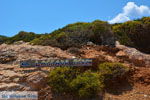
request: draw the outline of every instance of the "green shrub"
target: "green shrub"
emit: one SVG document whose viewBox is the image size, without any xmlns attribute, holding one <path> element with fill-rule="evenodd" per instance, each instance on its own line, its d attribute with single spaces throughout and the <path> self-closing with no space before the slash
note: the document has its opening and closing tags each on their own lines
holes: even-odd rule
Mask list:
<svg viewBox="0 0 150 100">
<path fill-rule="evenodd" d="M 91 23 L 77 22 L 79 23 L 70 24 L 60 29 L 56 30 L 48 35 L 41 38 L 35 39 L 39 42 L 35 42 L 35 40 L 32 41 L 31 42 L 36 45 L 49 45 L 58 47 L 62 49 L 66 49 L 70 47 L 80 47 L 90 41 L 96 44 L 103 45 L 114 45 L 114 41 L 115 42 L 113 38 L 114 38 L 113 33 L 111 30 L 111 26 L 106 22 L 97 20 Z M 49 37 L 50 35 L 50 38 L 46 38 Z M 52 41 L 54 42 L 51 42 Z"/>
<path fill-rule="evenodd" d="M 14 36 L 9 38 L 10 39 L 7 39 L 6 43 L 11 44 L 18 41 L 30 42 L 30 41 L 40 37 L 42 34 L 36 34 L 32 32 L 28 32 L 20 31 L 19 33 Z"/>
<path fill-rule="evenodd" d="M 65 93 L 69 93 L 70 91 L 70 83 L 75 77 L 76 79 L 77 74 L 79 74 L 78 70 L 75 69 L 70 67 L 62 67 L 64 68 L 59 67 L 61 68 L 56 68 L 52 71 L 50 72 L 49 77 L 49 81 L 48 81 L 50 85 L 52 88 L 53 92 L 61 94 Z"/>
<path fill-rule="evenodd" d="M 0 35 L 0 44 L 5 43 L 8 39 L 9 37 L 4 36 Z"/>
<path fill-rule="evenodd" d="M 76 79 L 75 79 L 70 83 L 71 87 L 72 90 L 73 88 L 73 93 L 77 95 L 81 98 L 89 98 L 89 97 L 91 98 L 97 96 L 98 93 L 102 91 L 104 86 L 103 81 L 103 77 L 100 77 L 98 73 L 90 72 L 92 71 L 87 71 L 82 74 L 78 75 Z"/>
<path fill-rule="evenodd" d="M 99 65 L 99 70 L 100 72 L 99 73 L 104 76 L 105 81 L 110 80 L 112 80 L 116 78 L 120 78 L 124 76 L 129 70 L 129 68 L 120 63 L 113 63 L 108 62 L 100 64 Z"/>
<path fill-rule="evenodd" d="M 104 85 L 103 84 L 103 80 L 101 76 L 101 79 L 98 73 L 91 72 L 89 69 L 89 71 L 85 71 L 85 72 L 79 68 L 64 67 L 62 68 L 57 68 L 50 72 L 49 79 L 49 84 L 52 88 L 52 91 L 55 93 L 64 95 L 62 94 L 68 94 L 79 97 L 79 98 L 88 97 L 93 97 L 97 95 L 100 91 L 102 91 Z"/>
<path fill-rule="evenodd" d="M 100 64 L 98 70 L 94 70 L 90 69 L 91 68 L 85 70 L 84 68 L 80 67 L 62 67 L 53 69 L 50 73 L 49 76 L 48 80 L 49 84 L 52 88 L 53 93 L 60 94 L 65 95 L 63 94 L 68 94 L 76 97 L 83 98 L 93 98 L 95 97 L 106 88 L 107 88 L 108 85 L 107 84 L 108 82 L 111 83 L 112 79 L 117 78 L 123 77 L 129 70 L 127 67 L 119 63 L 111 63 L 105 62 L 107 63 Z"/>
<path fill-rule="evenodd" d="M 125 31 L 126 29 L 127 31 L 127 28 L 121 24 L 118 24 L 113 26 L 113 31 L 115 35 L 115 36 L 117 39 L 117 41 L 118 39 L 120 43 L 127 46 L 134 46 L 134 44 L 131 40 L 131 39 Z"/>
<path fill-rule="evenodd" d="M 58 44 L 56 40 L 51 38 L 53 37 L 52 36 L 48 34 L 43 34 L 45 35 L 40 36 L 42 37 L 36 38 L 30 42 L 31 44 L 38 45 L 44 45 L 45 47 L 46 43 L 48 45 L 52 44 L 50 45 L 54 46 L 52 45 L 57 45 Z"/>
<path fill-rule="evenodd" d="M 116 36 L 117 38 L 121 44 L 137 48 L 137 49 L 146 53 L 150 53 L 150 44 L 149 46 L 150 40 L 150 29 L 149 31 L 150 23 L 150 17 L 144 17 L 144 18 L 132 21 L 129 21 L 121 24 L 117 24 L 112 26 L 114 34 L 115 34 L 115 38 Z"/>
</svg>

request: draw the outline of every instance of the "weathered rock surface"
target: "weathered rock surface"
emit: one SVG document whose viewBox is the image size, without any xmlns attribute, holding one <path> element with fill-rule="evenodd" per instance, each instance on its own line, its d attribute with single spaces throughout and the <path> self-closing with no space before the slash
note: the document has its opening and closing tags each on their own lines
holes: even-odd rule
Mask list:
<svg viewBox="0 0 150 100">
<path fill-rule="evenodd" d="M 40 73 L 35 73 L 29 76 L 28 77 L 26 81 L 31 87 L 33 90 L 39 90 L 45 86 L 47 85 L 47 74 L 39 72 Z"/>
<path fill-rule="evenodd" d="M 46 96 L 47 91 L 49 91 L 49 98 L 52 98 L 51 97 L 51 92 L 52 91 L 48 90 L 41 91 L 42 89 L 50 87 L 47 84 L 47 77 L 49 68 L 43 68 L 40 70 L 38 70 L 34 68 L 20 68 L 18 67 L 20 66 L 16 65 L 0 64 L 0 91 L 37 91 L 39 93 L 39 97 L 43 95 L 46 95 L 45 98 L 47 95 Z M 42 99 L 44 98 L 40 99 L 38 100 L 44 100 Z M 40 94 L 42 91 L 42 95 Z M 52 99 L 50 99 L 48 99 L 50 100 Z"/>
<path fill-rule="evenodd" d="M 116 45 L 117 48 L 121 50 L 115 55 L 118 57 L 122 57 L 123 59 L 123 57 L 129 60 L 130 62 L 131 63 L 132 63 L 136 66 L 150 67 L 150 55 L 148 54 L 143 53 L 139 51 L 134 48 L 127 47 L 123 45 Z"/>
<path fill-rule="evenodd" d="M 33 68 L 20 68 L 19 65 L 20 61 L 25 60 L 33 59 L 35 60 L 48 59 L 67 58 L 71 58 L 76 56 L 72 55 L 74 54 L 68 53 L 58 48 L 56 48 L 48 46 L 32 46 L 27 43 L 22 43 L 16 43 L 12 45 L 10 45 L 4 44 L 0 45 L 0 91 L 38 91 L 40 100 L 42 100 L 46 97 L 47 98 L 51 98 L 51 91 L 44 88 L 49 88 L 49 86 L 47 84 L 47 76 L 49 72 L 49 68 L 43 68 L 39 69 Z M 51 99 L 47 99 L 49 100 Z M 50 92 L 47 92 L 48 91 Z"/>
<path fill-rule="evenodd" d="M 70 57 L 74 55 L 71 55 L 71 54 L 61 50 L 61 49 L 48 46 L 32 46 L 27 44 L 29 43 L 23 43 L 25 44 L 15 45 L 5 45 L 7 44 L 0 45 L 0 63 L 3 64 L 9 63 L 12 64 L 19 64 L 19 62 L 23 60 L 35 59 L 39 60 L 37 59 L 48 59 L 63 58 L 72 58 Z"/>
<path fill-rule="evenodd" d="M 149 72 L 150 64 L 150 55 L 142 53 L 133 48 L 131 48 L 121 45 L 116 45 L 116 48 L 113 48 L 105 46 L 100 46 L 90 43 L 86 45 L 81 48 L 71 48 L 65 51 L 61 50 L 61 49 L 48 46 L 32 46 L 26 43 L 20 43 L 18 46 L 17 44 L 11 45 L 5 45 L 7 44 L 0 45 L 0 91 L 30 91 L 38 91 L 39 93 L 39 100 L 44 100 L 45 98 L 49 98 L 46 100 L 51 100 L 52 96 L 51 90 L 47 83 L 47 76 L 51 68 L 43 68 L 39 69 L 33 68 L 20 68 L 18 63 L 22 60 L 37 59 L 47 59 L 68 58 L 79 58 L 77 57 L 84 58 L 96 58 L 97 62 L 100 63 L 108 61 L 109 62 L 121 62 L 125 64 L 131 66 L 136 66 L 140 69 L 136 70 L 135 74 L 133 77 L 134 80 L 141 83 L 141 84 L 146 83 L 147 86 L 150 82 L 150 76 Z M 144 69 L 142 68 L 145 67 Z"/>
<path fill-rule="evenodd" d="M 16 52 L 12 49 L 4 49 L 6 48 L 0 50 L 0 63 L 6 63 L 14 61 L 17 59 L 16 54 Z"/>
<path fill-rule="evenodd" d="M 19 85 L 21 84 L 14 83 L 10 83 L 8 84 L 4 83 L 0 83 L 0 91 L 21 91 L 23 87 L 24 86 Z"/>
</svg>

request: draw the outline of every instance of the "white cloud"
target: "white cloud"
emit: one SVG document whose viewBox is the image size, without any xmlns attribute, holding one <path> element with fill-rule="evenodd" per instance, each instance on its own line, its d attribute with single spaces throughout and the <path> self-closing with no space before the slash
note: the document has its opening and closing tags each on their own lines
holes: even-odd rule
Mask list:
<svg viewBox="0 0 150 100">
<path fill-rule="evenodd" d="M 113 23 L 119 23 L 131 20 L 132 19 L 140 18 L 141 17 L 146 16 L 150 16 L 150 8 L 149 7 L 144 5 L 138 6 L 133 2 L 128 2 L 126 6 L 123 7 L 123 12 L 119 14 L 114 18 L 113 19 L 108 21 L 108 22 L 112 24 Z"/>
</svg>

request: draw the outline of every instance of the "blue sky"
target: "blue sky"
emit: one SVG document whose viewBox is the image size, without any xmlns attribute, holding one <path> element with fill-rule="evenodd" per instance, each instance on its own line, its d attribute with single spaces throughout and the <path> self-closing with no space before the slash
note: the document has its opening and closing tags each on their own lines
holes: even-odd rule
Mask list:
<svg viewBox="0 0 150 100">
<path fill-rule="evenodd" d="M 150 8 L 149 10 L 150 4 L 150 0 L 98 0 L 0 0 L 0 35 L 12 36 L 16 34 L 20 31 L 34 32 L 37 33 L 49 33 L 68 24 L 76 22 L 90 22 L 95 20 L 98 19 L 106 21 L 109 21 L 110 23 L 121 22 L 144 16 L 150 16 Z M 145 5 L 144 7 L 140 5 Z M 137 12 L 141 11 L 141 13 Z M 122 9 L 125 8 L 125 10 Z"/>
</svg>

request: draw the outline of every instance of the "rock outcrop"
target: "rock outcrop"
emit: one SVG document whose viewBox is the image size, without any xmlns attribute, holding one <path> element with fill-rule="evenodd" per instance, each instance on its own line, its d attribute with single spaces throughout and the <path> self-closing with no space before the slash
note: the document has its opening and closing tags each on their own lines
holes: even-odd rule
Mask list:
<svg viewBox="0 0 150 100">
<path fill-rule="evenodd" d="M 131 48 L 118 44 L 114 47 L 113 48 L 106 46 L 102 46 L 96 45 L 92 43 L 89 43 L 81 48 L 69 48 L 68 50 L 64 51 L 58 48 L 47 46 L 34 46 L 30 45 L 27 43 L 22 43 L 18 45 L 15 44 L 11 45 L 5 45 L 7 44 L 0 45 L 0 91 L 30 91 L 38 91 L 39 95 L 39 100 L 44 100 L 45 98 L 49 98 L 46 100 L 52 100 L 52 94 L 50 86 L 48 86 L 47 79 L 49 71 L 53 68 L 43 68 L 39 69 L 33 68 L 20 68 L 19 66 L 19 62 L 23 60 L 27 60 L 32 59 L 36 60 L 41 59 L 48 59 L 69 58 L 95 58 L 97 63 L 110 62 L 120 62 L 126 65 L 130 66 L 134 66 L 140 68 L 134 73 L 137 74 L 133 76 L 133 79 L 141 83 L 145 82 L 149 84 L 150 80 L 148 71 L 146 71 L 150 66 L 150 55 L 142 53 L 137 50 L 133 48 Z M 143 69 L 144 66 L 144 71 Z M 141 70 L 142 67 L 142 72 Z"/>
<path fill-rule="evenodd" d="M 28 60 L 30 59 L 35 60 L 44 59 L 42 60 L 49 59 L 67 58 L 71 58 L 75 57 L 74 55 L 61 50 L 61 49 L 48 46 L 32 46 L 27 43 L 22 43 L 18 45 L 18 44 L 9 45 L 5 44 L 0 45 L 0 91 L 38 91 L 40 100 L 42 100 L 46 98 L 49 98 L 48 100 L 52 100 L 50 98 L 52 97 L 51 94 L 50 88 L 47 84 L 47 76 L 49 72 L 49 68 L 43 68 L 39 69 L 33 68 L 20 68 L 19 63 L 23 60 Z"/>
<path fill-rule="evenodd" d="M 1 49 L 0 54 L 0 63 L 3 63 L 1 64 L 6 63 L 7 63 L 15 61 L 17 59 L 16 54 L 16 52 L 12 49 Z"/>
<path fill-rule="evenodd" d="M 64 58 L 71 58 L 73 55 L 62 50 L 61 49 L 48 46 L 32 46 L 27 43 L 22 43 L 24 44 L 16 45 L 8 45 L 6 44 L 0 45 L 0 63 L 3 64 L 9 63 L 12 64 L 19 64 L 20 61 L 24 60 L 35 59 L 33 60 L 44 59 L 49 59 Z"/>
<path fill-rule="evenodd" d="M 125 45 L 118 45 L 120 44 L 116 45 L 116 46 L 120 51 L 115 55 L 118 57 L 126 58 L 126 61 L 128 58 L 128 62 L 129 60 L 131 64 L 132 62 L 135 66 L 146 67 L 150 67 L 150 55 L 148 54 L 143 53 L 134 48 L 123 46 Z"/>
</svg>

